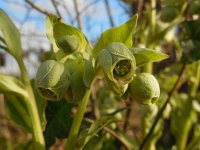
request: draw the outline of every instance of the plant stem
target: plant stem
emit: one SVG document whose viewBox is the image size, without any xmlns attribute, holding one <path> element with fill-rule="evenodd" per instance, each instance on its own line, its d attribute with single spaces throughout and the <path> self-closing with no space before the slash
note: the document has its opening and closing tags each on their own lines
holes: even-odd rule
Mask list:
<svg viewBox="0 0 200 150">
<path fill-rule="evenodd" d="M 142 150 L 145 145 L 148 141 L 156 126 L 159 120 L 162 116 L 165 109 L 167 105 L 170 101 L 171 98 L 176 90 L 176 88 L 177 88 L 180 81 L 183 75 L 186 68 L 186 64 L 183 64 L 183 65 L 179 74 L 178 78 L 175 83 L 171 91 L 170 91 L 169 95 L 164 104 L 158 113 L 153 124 L 150 129 L 149 132 L 144 139 L 140 145 L 139 150 Z"/>
<path fill-rule="evenodd" d="M 40 120 L 39 115 L 35 101 L 34 96 L 33 94 L 29 95 L 29 96 L 26 101 L 27 109 L 29 113 L 31 119 L 32 125 L 33 135 L 34 147 L 36 150 L 45 150 L 45 143 L 43 135 L 43 133 Z M 31 90 L 30 88 L 29 93 L 33 93 L 32 92 L 32 88 Z"/>
<path fill-rule="evenodd" d="M 28 74 L 27 72 L 23 61 L 22 58 L 16 58 L 17 61 L 20 69 L 21 73 L 22 80 L 26 87 L 28 95 L 25 97 L 24 98 L 30 118 L 32 122 L 32 131 L 34 144 L 34 148 L 37 150 L 45 150 L 45 144 L 42 129 L 40 120 L 34 95 L 32 89 Z"/>
<path fill-rule="evenodd" d="M 190 110 L 189 115 L 185 120 L 184 125 L 182 129 L 182 130 L 181 134 L 179 138 L 176 139 L 178 139 L 177 144 L 177 148 L 180 150 L 184 150 L 186 146 L 188 138 L 188 135 L 191 127 L 193 123 L 191 120 L 192 115 L 194 112 L 193 108 L 192 107 L 192 102 L 195 96 L 196 96 L 196 92 L 198 88 L 199 84 L 200 76 L 200 61 L 199 61 L 194 65 L 196 65 L 195 74 L 195 79 L 193 83 L 190 88 L 189 95 L 189 100 L 188 98 L 189 103 L 187 104 L 187 108 Z"/>
<path fill-rule="evenodd" d="M 190 111 L 190 116 L 185 120 L 184 125 L 182 129 L 181 135 L 177 138 L 177 143 L 176 141 L 177 149 L 180 150 L 184 150 L 186 147 L 188 136 L 189 131 L 192 124 L 191 119 L 191 113 Z M 191 102 L 189 107 L 188 105 L 188 109 L 192 109 L 192 104 Z"/>
<path fill-rule="evenodd" d="M 150 22 L 150 27 L 149 29 L 147 38 L 146 43 L 146 47 L 149 47 L 150 42 L 149 44 L 150 39 L 154 36 L 155 32 L 156 20 L 156 0 L 151 0 L 151 7 Z M 145 72 L 152 73 L 153 67 L 152 63 L 147 63 L 149 64 L 145 65 L 145 69 L 144 67 Z"/>
<path fill-rule="evenodd" d="M 81 123 L 83 119 L 84 115 L 88 102 L 91 91 L 91 88 L 87 89 L 87 90 L 85 95 L 79 104 L 76 115 L 75 115 L 70 132 L 68 137 L 66 147 L 65 145 L 65 150 L 74 150 L 75 144 L 76 144 L 76 140 L 78 135 L 79 129 L 81 125 Z"/>
</svg>

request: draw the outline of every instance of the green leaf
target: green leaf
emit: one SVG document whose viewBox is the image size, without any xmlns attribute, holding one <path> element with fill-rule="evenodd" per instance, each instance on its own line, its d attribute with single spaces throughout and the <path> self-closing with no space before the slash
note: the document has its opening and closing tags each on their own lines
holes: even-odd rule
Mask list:
<svg viewBox="0 0 200 150">
<path fill-rule="evenodd" d="M 100 51 L 105 48 L 113 42 L 120 42 L 122 43 L 128 47 L 132 47 L 132 37 L 136 27 L 137 21 L 138 16 L 136 15 L 129 20 L 125 23 L 117 27 L 109 29 L 102 33 L 102 34 L 100 38 L 97 42 L 95 46 L 93 51 L 93 55 L 95 59 L 96 60 Z"/>
<path fill-rule="evenodd" d="M 0 29 L 4 37 L 5 42 L 8 48 L 8 50 L 7 50 L 12 56 L 17 57 L 15 58 L 21 57 L 22 50 L 21 45 L 20 38 L 20 34 L 18 30 L 12 21 L 6 13 L 1 9 L 0 10 Z"/>
<path fill-rule="evenodd" d="M 158 52 L 154 50 L 145 48 L 130 48 L 130 50 L 134 56 L 136 60 L 136 66 L 141 66 L 151 62 L 154 62 L 162 60 L 168 58 L 168 55 L 167 55 L 163 53 Z"/>
<path fill-rule="evenodd" d="M 72 118 L 70 115 L 70 112 L 73 105 L 67 102 L 66 100 L 62 99 L 60 100 L 62 101 L 55 101 L 57 102 L 52 101 L 48 101 L 47 103 L 46 112 L 45 110 L 47 122 L 46 128 L 44 132 L 44 134 L 46 146 L 47 150 L 51 145 L 53 145 L 57 137 L 63 139 L 67 137 L 69 133 L 73 119 Z"/>
<path fill-rule="evenodd" d="M 5 94 L 11 94 L 21 96 L 27 96 L 27 93 L 24 85 L 20 81 L 13 77 L 7 75 L 1 74 L 0 75 L 0 92 L 4 93 Z"/>
<path fill-rule="evenodd" d="M 6 115 L 7 115 L 9 119 L 13 121 L 23 129 L 25 130 L 23 131 L 31 132 L 32 130 L 32 126 L 30 117 L 29 117 L 27 108 L 23 100 L 17 97 L 9 95 L 6 95 L 5 100 L 6 98 L 5 105 L 6 111 Z"/>
</svg>

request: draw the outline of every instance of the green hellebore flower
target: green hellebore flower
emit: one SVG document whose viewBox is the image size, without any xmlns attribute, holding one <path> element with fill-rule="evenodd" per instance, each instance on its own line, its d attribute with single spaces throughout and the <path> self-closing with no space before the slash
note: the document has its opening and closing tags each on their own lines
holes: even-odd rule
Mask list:
<svg viewBox="0 0 200 150">
<path fill-rule="evenodd" d="M 69 54 L 70 54 L 79 50 L 80 46 L 80 42 L 78 37 L 75 35 L 65 35 L 61 37 L 59 38 L 58 38 L 56 42 L 57 42 L 57 46 L 66 53 Z"/>
<path fill-rule="evenodd" d="M 136 62 L 134 57 L 132 53 L 130 51 L 124 44 L 115 42 L 113 43 L 111 43 L 107 48 L 102 50 L 99 55 L 98 58 L 99 63 L 107 79 L 108 78 L 111 82 L 115 82 L 116 84 L 120 84 L 124 85 L 129 83 L 132 81 L 136 66 Z"/>
<path fill-rule="evenodd" d="M 36 86 L 40 95 L 44 98 L 48 100 L 52 100 L 56 101 L 61 99 L 63 96 L 65 91 L 68 89 L 70 81 L 68 70 L 65 69 L 64 64 L 57 62 L 53 60 L 48 60 L 44 62 L 43 62 L 38 69 L 36 76 Z"/>
<path fill-rule="evenodd" d="M 130 84 L 130 88 L 131 96 L 132 96 L 134 100 L 136 100 L 141 103 L 143 104 L 147 104 L 154 103 L 159 98 L 160 94 L 160 88 L 158 83 L 155 77 L 152 75 L 148 73 L 141 73 L 134 77 L 132 82 Z"/>
</svg>

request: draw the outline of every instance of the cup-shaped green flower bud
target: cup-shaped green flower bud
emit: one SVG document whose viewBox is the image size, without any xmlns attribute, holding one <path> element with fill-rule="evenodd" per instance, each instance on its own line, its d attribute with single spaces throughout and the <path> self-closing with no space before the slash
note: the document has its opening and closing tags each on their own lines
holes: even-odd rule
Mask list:
<svg viewBox="0 0 200 150">
<path fill-rule="evenodd" d="M 135 67 L 136 69 L 136 64 L 135 59 L 133 55 L 130 51 L 124 44 L 115 42 L 113 43 L 111 43 L 107 48 L 102 50 L 99 55 L 98 60 L 101 67 L 105 75 L 109 80 L 118 84 L 127 84 L 131 82 L 133 78 Z"/>
<path fill-rule="evenodd" d="M 130 84 L 130 92 L 133 99 L 138 101 L 139 102 L 143 104 L 147 104 L 154 103 L 159 98 L 160 94 L 160 88 L 157 79 L 152 75 L 148 73 L 141 73 L 134 77 L 132 82 Z"/>
<path fill-rule="evenodd" d="M 63 36 L 59 38 L 58 38 L 56 42 L 57 42 L 57 46 L 66 53 L 68 54 L 78 51 L 80 47 L 80 43 L 79 38 L 75 35 L 65 35 Z"/>
<path fill-rule="evenodd" d="M 49 100 L 55 100 L 53 101 L 60 100 L 63 96 L 65 91 L 68 89 L 70 81 L 69 74 L 67 69 L 65 69 L 64 64 L 57 62 L 53 60 L 48 60 L 44 62 L 43 62 L 38 69 L 36 76 L 36 86 L 40 95 L 46 99 Z"/>
</svg>

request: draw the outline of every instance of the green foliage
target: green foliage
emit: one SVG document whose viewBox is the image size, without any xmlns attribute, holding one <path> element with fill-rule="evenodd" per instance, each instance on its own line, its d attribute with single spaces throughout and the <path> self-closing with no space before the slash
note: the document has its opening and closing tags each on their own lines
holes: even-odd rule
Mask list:
<svg viewBox="0 0 200 150">
<path fill-rule="evenodd" d="M 26 88 L 20 81 L 15 78 L 14 77 L 2 74 L 0 74 L 0 92 L 8 94 L 12 94 L 14 95 L 24 97 L 22 96 L 27 96 L 27 93 L 25 88 Z"/>
<path fill-rule="evenodd" d="M 46 146 L 47 149 L 52 145 L 55 143 L 56 138 L 58 138 L 63 139 L 67 137 L 73 120 L 70 114 L 71 109 L 73 105 L 67 102 L 66 101 L 65 99 L 61 99 L 61 100 L 56 102 L 48 101 L 45 112 L 47 121 L 47 123 L 46 127 L 44 131 L 44 134 Z"/>
<path fill-rule="evenodd" d="M 140 66 L 144 65 L 148 63 L 155 62 L 168 58 L 168 55 L 164 54 L 165 53 L 158 52 L 154 50 L 145 48 L 129 48 L 129 49 L 134 56 L 136 61 L 136 65 L 139 66 Z"/>
<path fill-rule="evenodd" d="M 6 113 L 9 118 L 10 119 L 16 123 L 18 125 L 25 131 L 28 132 L 32 132 L 32 125 L 29 114 L 28 113 L 26 105 L 22 99 L 18 97 L 12 96 L 7 95 L 6 98 Z"/>
<path fill-rule="evenodd" d="M 21 80 L 8 75 L 0 74 L 0 92 L 5 95 L 5 100 L 7 116 L 27 132 L 31 132 L 33 136 L 34 149 L 48 149 L 55 143 L 56 139 L 67 139 L 67 143 L 65 149 L 85 150 L 94 149 L 101 150 L 134 149 L 172 149 L 176 148 L 180 150 L 189 149 L 198 149 L 200 134 L 198 117 L 200 110 L 199 97 L 200 66 L 199 68 L 200 50 L 200 36 L 199 4 L 196 0 L 189 2 L 182 0 L 178 1 L 172 0 L 162 0 L 158 2 L 152 0 L 151 3 L 143 1 L 142 12 L 138 21 L 138 15 L 133 16 L 125 23 L 119 26 L 106 30 L 97 41 L 93 48 L 88 40 L 80 30 L 66 23 L 60 18 L 54 15 L 48 15 L 46 19 L 46 34 L 52 46 L 53 53 L 49 58 L 47 57 L 38 69 L 35 80 L 31 84 L 23 62 L 21 56 L 21 49 L 19 32 L 4 11 L 0 10 L 0 30 L 2 33 L 0 39 L 0 47 L 8 52 L 15 57 L 19 65 L 21 72 Z M 166 59 L 166 62 L 156 63 L 154 67 L 152 62 L 157 62 Z M 140 10 L 138 2 L 134 1 L 135 6 L 139 7 L 134 10 Z M 131 100 L 138 100 L 138 104 Z M 86 108 L 89 101 L 90 104 L 87 110 Z M 156 73 L 156 79 L 152 74 Z M 158 49 L 164 53 L 154 50 Z M 174 58 L 169 56 L 173 54 Z M 147 140 L 145 144 L 145 136 Z M 45 143 L 43 140 L 44 135 Z"/>
<path fill-rule="evenodd" d="M 13 56 L 16 58 L 21 57 L 22 51 L 20 38 L 20 34 L 18 30 L 12 21 L 6 13 L 1 9 L 0 10 L 0 30 L 2 33 L 3 34 L 6 45 L 8 47 L 7 51 Z"/>
<path fill-rule="evenodd" d="M 130 20 L 118 27 L 112 28 L 103 32 L 100 38 L 95 45 L 93 52 L 93 55 L 95 59 L 98 57 L 100 51 L 104 49 L 109 46 L 112 42 L 118 42 L 122 43 L 128 47 L 129 49 L 132 45 L 132 40 L 133 34 L 135 31 L 138 16 L 136 15 L 130 19 Z"/>
</svg>

